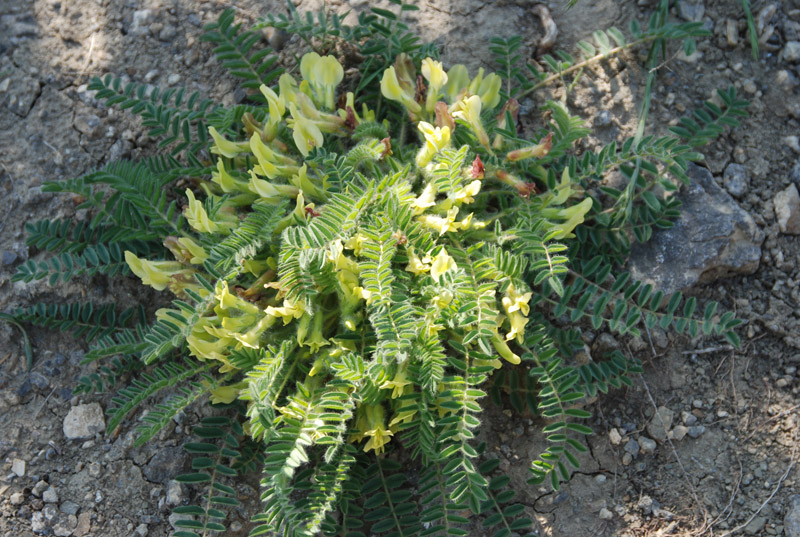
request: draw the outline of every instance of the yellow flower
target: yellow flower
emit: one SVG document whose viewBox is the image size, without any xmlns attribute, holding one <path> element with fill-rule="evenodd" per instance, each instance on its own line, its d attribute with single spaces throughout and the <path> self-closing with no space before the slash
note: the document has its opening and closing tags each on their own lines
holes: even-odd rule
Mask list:
<svg viewBox="0 0 800 537">
<path fill-rule="evenodd" d="M 506 159 L 510 161 L 516 161 L 529 158 L 540 158 L 546 156 L 552 148 L 552 133 L 550 133 L 537 144 L 533 146 L 529 146 L 511 151 L 506 155 Z M 567 175 L 568 180 L 568 167 L 563 170 Z"/>
<path fill-rule="evenodd" d="M 214 389 L 210 390 L 210 400 L 212 404 L 230 404 L 237 398 L 242 388 L 240 384 L 236 384 L 227 386 L 221 386 Z M 204 385 L 208 383 L 203 380 Z"/>
<path fill-rule="evenodd" d="M 412 117 L 417 117 L 421 111 L 421 106 L 414 99 L 414 89 L 410 88 L 407 90 L 402 87 L 398 78 L 395 66 L 389 66 L 384 73 L 381 82 L 381 93 L 388 99 L 402 103 L 412 115 Z"/>
<path fill-rule="evenodd" d="M 461 119 L 466 122 L 475 133 L 480 143 L 488 148 L 489 141 L 488 137 L 482 124 L 481 119 L 482 102 L 478 94 L 463 98 L 452 107 L 452 114 L 454 118 Z"/>
<path fill-rule="evenodd" d="M 389 442 L 394 433 L 385 427 L 384 422 L 384 409 L 379 405 L 375 405 L 367 407 L 367 421 L 369 429 L 363 432 L 363 437 L 369 437 L 368 441 L 364 447 L 364 451 L 374 450 L 376 454 L 384 453 L 385 445 Z"/>
<path fill-rule="evenodd" d="M 297 100 L 298 88 L 296 81 L 291 75 L 285 73 L 279 77 L 279 85 L 280 99 L 283 105 L 287 106 Z"/>
<path fill-rule="evenodd" d="M 304 55 L 301 60 L 300 67 L 301 73 L 304 79 L 308 81 L 314 92 L 317 104 L 324 107 L 329 110 L 333 109 L 334 105 L 334 94 L 336 86 L 342 81 L 344 73 L 342 67 L 335 57 L 331 56 L 321 56 L 313 51 Z"/>
<path fill-rule="evenodd" d="M 405 391 L 406 386 L 410 386 L 413 384 L 407 379 L 406 368 L 404 367 L 400 367 L 394 377 L 391 381 L 387 381 L 380 385 L 380 389 L 392 389 L 391 399 L 394 399 L 403 395 Z"/>
<path fill-rule="evenodd" d="M 476 179 L 463 188 L 454 193 L 453 200 L 458 204 L 469 204 L 474 202 L 474 196 L 480 192 L 482 184 L 480 180 Z"/>
<path fill-rule="evenodd" d="M 491 341 L 495 349 L 501 357 L 507 361 L 512 364 L 518 364 L 521 362 L 521 358 L 517 355 L 511 351 L 506 342 L 501 339 L 496 333 Z"/>
<path fill-rule="evenodd" d="M 172 253 L 177 261 L 184 263 L 201 264 L 209 257 L 204 248 L 188 237 L 179 238 L 172 236 L 167 236 L 163 243 Z"/>
<path fill-rule="evenodd" d="M 530 308 L 529 303 L 532 296 L 532 292 L 522 294 L 516 291 L 512 283 L 506 291 L 506 296 L 502 298 L 502 303 L 507 314 L 512 312 L 519 311 L 524 315 L 528 316 Z"/>
<path fill-rule="evenodd" d="M 459 211 L 458 207 L 453 207 L 447 211 L 447 216 L 438 216 L 430 214 L 423 214 L 417 218 L 419 222 L 439 232 L 440 236 L 445 234 L 447 232 L 452 232 L 461 229 L 466 222 L 467 228 L 472 216 L 467 217 L 464 221 L 460 223 L 455 221 L 455 218 Z"/>
<path fill-rule="evenodd" d="M 126 250 L 124 254 L 126 262 L 130 268 L 132 272 L 142 280 L 143 284 L 148 285 L 159 291 L 164 290 L 169 284 L 172 277 L 178 274 L 186 272 L 180 263 L 175 261 L 152 261 L 138 258 L 134 253 Z"/>
<path fill-rule="evenodd" d="M 283 320 L 284 325 L 288 325 L 293 319 L 298 319 L 304 315 L 305 311 L 302 305 L 290 302 L 288 299 L 284 299 L 282 307 L 274 307 L 270 306 L 266 308 L 265 312 L 266 314 Z"/>
<path fill-rule="evenodd" d="M 414 214 L 418 215 L 424 212 L 428 208 L 434 206 L 437 192 L 436 186 L 430 181 L 425 187 L 419 197 L 413 202 Z"/>
<path fill-rule="evenodd" d="M 293 138 L 299 150 L 304 157 L 315 147 L 321 147 L 323 144 L 323 135 L 316 123 L 299 113 L 294 103 L 289 103 L 290 112 L 294 121 L 293 130 Z"/>
<path fill-rule="evenodd" d="M 449 127 L 436 127 L 421 120 L 418 124 L 418 128 L 423 134 L 426 143 L 420 150 L 416 157 L 416 162 L 419 167 L 423 167 L 430 163 L 434 155 L 449 144 L 451 133 Z"/>
<path fill-rule="evenodd" d="M 593 203 L 592 198 L 585 198 L 582 202 L 567 208 L 563 209 L 558 212 L 558 217 L 566 219 L 564 222 L 555 225 L 554 228 L 559 230 L 559 234 L 553 237 L 557 239 L 572 238 L 575 236 L 572 232 L 577 226 L 584 222 L 586 214 L 591 210 Z"/>
<path fill-rule="evenodd" d="M 273 140 L 277 133 L 278 126 L 282 120 L 286 109 L 285 104 L 281 98 L 270 88 L 262 83 L 259 89 L 267 101 L 269 109 L 269 115 L 264 129 L 264 133 L 267 141 Z"/>
<path fill-rule="evenodd" d="M 455 260 L 447 254 L 446 250 L 443 247 L 441 251 L 432 262 L 430 273 L 434 280 L 438 281 L 441 275 L 442 275 L 449 271 L 453 271 L 457 270 L 457 266 Z"/>
<path fill-rule="evenodd" d="M 250 190 L 258 195 L 263 199 L 271 201 L 282 198 L 293 198 L 298 195 L 299 191 L 297 188 L 291 185 L 277 185 L 265 180 L 257 178 L 253 170 L 250 170 L 251 179 L 249 185 Z"/>
<path fill-rule="evenodd" d="M 469 91 L 472 94 L 478 95 L 487 109 L 492 109 L 498 104 L 500 99 L 499 92 L 502 86 L 502 80 L 496 73 L 491 73 L 484 78 L 483 76 L 484 70 L 480 68 L 477 76 L 470 82 Z"/>
<path fill-rule="evenodd" d="M 417 275 L 425 273 L 429 271 L 431 267 L 430 265 L 431 259 L 427 256 L 421 260 L 414 252 L 413 249 L 409 248 L 408 253 L 409 262 L 405 268 L 405 270 Z"/>
<path fill-rule="evenodd" d="M 200 232 L 211 233 L 218 231 L 219 227 L 215 222 L 210 219 L 203 206 L 202 202 L 196 199 L 191 189 L 187 189 L 186 194 L 189 203 L 184 212 L 187 221 L 192 228 Z"/>
<path fill-rule="evenodd" d="M 509 312 L 508 318 L 511 329 L 506 335 L 506 340 L 511 340 L 515 338 L 520 344 L 523 341 L 524 331 L 528 319 L 518 311 Z"/>
<path fill-rule="evenodd" d="M 447 73 L 447 82 L 443 88 L 443 94 L 451 104 L 452 103 L 459 99 L 462 91 L 466 89 L 470 82 L 468 70 L 463 64 L 455 64 Z"/>
<path fill-rule="evenodd" d="M 222 158 L 217 161 L 217 167 L 216 171 L 212 171 L 212 181 L 217 184 L 222 188 L 223 192 L 227 193 L 238 190 L 235 179 L 226 171 Z"/>
<path fill-rule="evenodd" d="M 429 114 L 433 113 L 440 94 L 441 89 L 447 81 L 447 74 L 443 71 L 442 63 L 426 57 L 422 62 L 421 73 L 429 83 L 428 91 L 426 99 L 426 110 Z"/>
<path fill-rule="evenodd" d="M 214 127 L 209 127 L 209 131 L 214 141 L 211 151 L 212 153 L 221 155 L 230 158 L 234 158 L 241 152 L 247 150 L 247 144 L 232 142 L 223 137 Z"/>
</svg>

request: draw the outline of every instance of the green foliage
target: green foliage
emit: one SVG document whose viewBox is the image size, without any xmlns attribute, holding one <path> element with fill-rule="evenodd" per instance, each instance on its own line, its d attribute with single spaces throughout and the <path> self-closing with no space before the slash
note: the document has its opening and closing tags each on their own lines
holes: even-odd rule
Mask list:
<svg viewBox="0 0 800 537">
<path fill-rule="evenodd" d="M 710 103 L 663 136 L 639 136 L 580 154 L 575 147 L 591 130 L 562 103 L 546 103 L 542 128 L 530 140 L 518 135 L 514 100 L 548 83 L 574 84 L 585 66 L 636 46 L 650 45 L 649 63 L 663 52 L 668 40 L 690 41 L 705 34 L 699 25 L 667 23 L 662 3 L 645 31 L 632 24 L 630 42 L 613 27 L 578 45 L 579 55 L 546 56 L 541 66 L 522 64 L 520 37 L 496 38 L 490 44 L 501 72 L 472 78 L 462 65 L 444 73 L 432 45 L 423 45 L 400 16 L 415 6 L 394 0 L 394 9 L 369 8 L 352 28 L 333 15 L 303 15 L 289 3 L 289 16 L 269 16 L 259 25 L 299 34 L 317 53 L 303 57 L 303 85 L 284 72 L 269 49 L 258 49 L 259 33 L 242 30 L 229 9 L 204 34 L 223 65 L 242 81 L 254 104 L 225 108 L 179 90 L 150 90 L 109 77 L 91 82 L 100 99 L 138 114 L 171 153 L 137 163 L 118 162 L 76 179 L 46 183 L 45 191 L 77 194 L 93 215 L 85 222 L 45 221 L 28 224 L 29 244 L 51 256 L 23 263 L 13 279 L 26 282 L 48 277 L 51 285 L 78 275 L 136 276 L 144 283 L 174 296 L 148 324 L 141 307 L 118 314 L 112 305 L 37 305 L 2 314 L 3 320 L 71 331 L 92 341 L 85 362 L 100 361 L 96 371 L 80 379 L 77 392 L 117 390 L 109 410 L 108 432 L 116 430 L 140 407 L 148 408 L 137 428 L 139 445 L 156 435 L 176 414 L 199 400 L 236 409 L 236 417 L 204 418 L 186 449 L 194 455 L 192 471 L 177 480 L 206 487 L 201 502 L 175 510 L 195 518 L 181 522 L 178 537 L 191 537 L 225 531 L 225 507 L 236 507 L 235 490 L 221 481 L 248 472 L 261 471 L 261 506 L 252 535 L 465 535 L 472 515 L 493 535 L 531 534 L 533 525 L 497 465 L 475 442 L 486 398 L 541 418 L 548 447 L 530 463 L 530 482 L 559 487 L 579 465 L 588 429 L 586 399 L 630 383 L 642 364 L 619 352 L 578 362 L 582 329 L 638 335 L 656 326 L 680 334 L 721 336 L 738 346 L 737 319 L 708 302 L 701 315 L 695 298 L 664 294 L 621 271 L 633 241 L 646 242 L 656 229 L 669 227 L 680 214 L 674 195 L 699 147 L 736 125 L 748 105 L 731 90 L 719 93 L 723 106 Z M 335 58 L 318 56 L 342 48 L 360 53 L 359 78 L 348 82 L 354 93 L 334 99 L 345 70 Z M 606 179 L 613 173 L 622 179 L 612 188 Z"/>
</svg>

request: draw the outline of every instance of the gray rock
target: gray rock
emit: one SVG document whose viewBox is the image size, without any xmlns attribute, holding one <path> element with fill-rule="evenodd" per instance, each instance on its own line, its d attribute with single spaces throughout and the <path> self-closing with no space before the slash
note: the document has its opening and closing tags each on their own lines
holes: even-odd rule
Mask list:
<svg viewBox="0 0 800 537">
<path fill-rule="evenodd" d="M 16 492 L 12 494 L 11 495 L 9 499 L 9 500 L 11 504 L 16 506 L 21 505 L 24 501 L 24 496 L 23 492 Z"/>
<path fill-rule="evenodd" d="M 784 190 L 776 194 L 773 200 L 776 218 L 782 233 L 794 235 L 800 235 L 800 195 L 795 184 L 792 184 Z"/>
<path fill-rule="evenodd" d="M 80 439 L 82 440 L 92 438 L 97 433 L 102 432 L 105 428 L 104 418 L 102 409 L 98 403 L 91 403 L 72 407 L 63 422 L 63 432 L 67 439 L 72 440 Z"/>
<path fill-rule="evenodd" d="M 194 516 L 186 514 L 173 513 L 169 515 L 168 520 L 169 523 L 172 528 L 177 530 L 176 523 L 181 520 L 194 520 Z"/>
<path fill-rule="evenodd" d="M 13 264 L 18 258 L 18 255 L 14 252 L 9 250 L 3 250 L 1 255 L 2 255 L 1 263 L 6 266 Z"/>
<path fill-rule="evenodd" d="M 611 113 L 607 110 L 601 110 L 595 117 L 593 121 L 595 127 L 601 128 L 609 126 L 612 122 L 612 118 Z"/>
<path fill-rule="evenodd" d="M 10 76 L 0 81 L 0 101 L 12 112 L 18 116 L 25 118 L 30 111 L 35 101 L 41 93 L 41 87 L 39 81 L 26 75 L 20 70 L 12 69 Z"/>
<path fill-rule="evenodd" d="M 182 484 L 174 480 L 169 480 L 166 487 L 166 503 L 171 506 L 176 506 L 181 504 L 184 496 Z"/>
<path fill-rule="evenodd" d="M 782 56 L 785 61 L 793 63 L 797 63 L 800 59 L 800 41 L 788 41 L 785 45 L 782 52 Z"/>
<path fill-rule="evenodd" d="M 177 31 L 176 27 L 170 24 L 166 24 L 163 28 L 158 35 L 159 40 L 167 42 L 171 41 L 177 36 Z"/>
<path fill-rule="evenodd" d="M 632 249 L 629 267 L 634 278 L 653 285 L 668 294 L 678 290 L 686 289 L 697 283 L 705 283 L 734 274 L 751 274 L 758 268 L 764 235 L 751 216 L 736 203 L 726 191 L 716 185 L 710 171 L 689 163 L 688 174 L 693 183 L 679 197 L 683 203 L 682 215 L 671 229 L 655 231 L 651 240 L 645 244 L 635 244 Z"/>
<path fill-rule="evenodd" d="M 173 73 L 168 76 L 167 80 L 167 84 L 171 86 L 178 84 L 181 80 L 181 75 L 176 73 Z"/>
<path fill-rule="evenodd" d="M 796 494 L 790 497 L 790 504 L 784 518 L 784 532 L 786 537 L 800 537 L 800 494 Z"/>
<path fill-rule="evenodd" d="M 636 440 L 631 438 L 628 441 L 624 447 L 624 451 L 628 453 L 633 457 L 635 457 L 639 454 L 640 448 L 639 444 Z"/>
<path fill-rule="evenodd" d="M 638 441 L 641 448 L 642 453 L 647 454 L 653 453 L 657 447 L 657 443 L 653 440 L 649 438 L 645 437 L 640 437 Z"/>
<path fill-rule="evenodd" d="M 99 138 L 102 133 L 102 121 L 96 114 L 76 114 L 73 123 L 74 127 L 80 132 L 87 136 L 91 140 Z"/>
<path fill-rule="evenodd" d="M 35 497 L 40 498 L 43 494 L 45 490 L 47 490 L 50 486 L 48 482 L 43 480 L 41 480 L 36 483 L 31 492 Z"/>
<path fill-rule="evenodd" d="M 181 447 L 171 447 L 159 450 L 153 457 L 143 470 L 143 474 L 146 479 L 152 482 L 166 484 L 168 480 L 173 478 L 180 473 L 183 469 L 186 458 L 186 453 Z"/>
<path fill-rule="evenodd" d="M 723 177 L 723 183 L 726 190 L 733 196 L 737 198 L 740 198 L 746 194 L 748 190 L 748 179 L 745 167 L 736 163 L 731 163 L 725 169 Z"/>
<path fill-rule="evenodd" d="M 50 382 L 45 376 L 37 372 L 33 372 L 29 374 L 29 378 L 33 386 L 39 390 L 44 390 L 48 388 L 50 384 Z"/>
<path fill-rule="evenodd" d="M 80 506 L 76 503 L 70 500 L 66 500 L 61 504 L 60 509 L 61 512 L 68 515 L 77 515 L 78 511 L 80 510 Z"/>
<path fill-rule="evenodd" d="M 744 532 L 749 535 L 761 535 L 761 531 L 763 530 L 768 518 L 759 516 L 755 518 L 746 525 L 744 529 Z"/>
<path fill-rule="evenodd" d="M 688 428 L 683 425 L 677 425 L 672 431 L 672 439 L 679 441 L 685 437 L 688 432 Z"/>
<path fill-rule="evenodd" d="M 658 408 L 656 413 L 646 427 L 648 434 L 654 439 L 659 442 L 663 442 L 666 440 L 674 418 L 674 413 L 669 409 L 663 406 Z"/>
<path fill-rule="evenodd" d="M 146 35 L 149 31 L 149 26 L 153 18 L 153 14 L 152 10 L 146 9 L 134 11 L 132 18 L 131 24 L 128 31 L 130 34 L 137 35 Z"/>
<path fill-rule="evenodd" d="M 26 470 L 26 461 L 22 459 L 17 458 L 13 459 L 11 469 L 12 473 L 19 477 L 24 477 Z"/>
<path fill-rule="evenodd" d="M 10 14 L 0 17 L 0 24 L 4 29 L 3 33 L 5 37 L 13 37 L 17 38 L 30 37 L 35 37 L 38 33 L 38 26 L 33 16 L 29 14 Z"/>
<path fill-rule="evenodd" d="M 701 425 L 698 425 L 689 427 L 687 432 L 690 437 L 695 439 L 700 437 L 705 431 L 705 426 Z"/>
<path fill-rule="evenodd" d="M 701 22 L 705 13 L 702 0 L 695 0 L 691 1 L 683 0 L 677 0 L 677 12 L 680 17 L 687 21 L 694 22 Z"/>
<path fill-rule="evenodd" d="M 645 515 L 650 514 L 655 511 L 660 509 L 660 505 L 657 500 L 655 500 L 649 496 L 645 495 L 640 498 L 637 503 L 637 508 L 641 510 Z"/>
<path fill-rule="evenodd" d="M 33 513 L 31 520 L 31 531 L 38 534 L 43 534 L 49 531 L 49 526 L 46 520 L 42 511 L 38 511 Z"/>
<path fill-rule="evenodd" d="M 43 491 L 42 498 L 45 503 L 58 503 L 59 500 L 58 495 L 56 490 L 52 486 Z"/>
</svg>

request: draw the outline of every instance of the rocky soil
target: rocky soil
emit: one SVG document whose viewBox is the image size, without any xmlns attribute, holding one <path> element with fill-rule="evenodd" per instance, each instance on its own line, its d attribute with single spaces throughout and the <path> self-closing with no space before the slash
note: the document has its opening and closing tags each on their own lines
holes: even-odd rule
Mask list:
<svg viewBox="0 0 800 537">
<path fill-rule="evenodd" d="M 483 434 L 509 474 L 543 536 L 800 535 L 800 473 L 796 462 L 800 428 L 800 198 L 800 87 L 800 1 L 752 1 L 762 45 L 759 61 L 751 58 L 741 4 L 728 0 L 677 0 L 673 18 L 702 21 L 714 33 L 690 56 L 671 54 L 660 68 L 651 121 L 656 134 L 731 84 L 753 104 L 742 126 L 703 148 L 707 160 L 691 172 L 696 183 L 682 193 L 688 215 L 672 232 L 657 236 L 652 246 L 638 251 L 630 266 L 640 277 L 693 294 L 701 301 L 717 300 L 744 320 L 741 348 L 735 350 L 717 340 L 676 338 L 657 329 L 643 339 L 617 338 L 609 334 L 584 332 L 590 353 L 616 348 L 644 360 L 645 372 L 630 389 L 613 391 L 592 405 L 594 434 L 582 469 L 558 492 L 526 486 L 527 464 L 541 450 L 540 423 L 488 404 Z M 84 218 L 71 199 L 41 192 L 42 181 L 80 175 L 111 160 L 153 154 L 156 148 L 137 120 L 99 104 L 85 86 L 90 76 L 112 72 L 135 82 L 188 87 L 228 105 L 244 98 L 200 38 L 203 24 L 213 21 L 229 3 L 182 0 L 0 0 L 0 311 L 41 301 L 60 302 L 94 299 L 129 304 L 142 292 L 136 282 L 111 287 L 101 278 L 76 280 L 64 287 L 10 282 L 16 266 L 38 253 L 25 245 L 24 222 L 41 218 Z M 5 537 L 54 536 L 168 536 L 171 508 L 187 501 L 192 493 L 172 480 L 188 464 L 181 447 L 198 415 L 194 409 L 180 416 L 151 444 L 134 449 L 130 423 L 112 438 L 104 434 L 109 395 L 73 397 L 71 389 L 88 368 L 78 365 L 86 347 L 79 341 L 33 328 L 34 368 L 27 374 L 19 331 L 0 323 L 0 535 Z M 544 33 L 529 1 L 427 0 L 410 21 L 423 37 L 441 44 L 445 63 L 488 64 L 487 42 L 494 35 L 522 34 L 530 56 Z M 569 106 L 597 128 L 587 147 L 632 135 L 645 78 L 635 53 L 593 67 L 568 97 Z M 656 3 L 648 0 L 585 0 L 569 13 L 561 0 L 549 2 L 559 32 L 556 46 L 570 50 L 594 30 L 646 20 Z M 233 515 L 230 535 L 244 535 L 258 503 L 255 481 L 239 485 L 241 508 Z M 286 12 L 285 4 L 275 0 L 236 2 L 239 19 L 247 24 L 268 13 Z M 366 9 L 366 0 L 330 0 L 327 6 L 337 11 Z M 562 97 L 561 87 L 521 103 L 532 118 L 543 98 Z M 300 9 L 317 9 L 319 0 L 301 0 Z"/>
</svg>

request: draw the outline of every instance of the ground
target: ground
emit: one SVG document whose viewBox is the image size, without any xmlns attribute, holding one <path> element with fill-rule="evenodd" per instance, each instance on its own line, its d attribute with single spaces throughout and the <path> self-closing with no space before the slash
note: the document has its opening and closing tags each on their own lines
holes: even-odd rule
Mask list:
<svg viewBox="0 0 800 537">
<path fill-rule="evenodd" d="M 741 348 L 735 350 L 714 338 L 690 340 L 658 332 L 643 341 L 586 333 L 588 346 L 616 346 L 641 358 L 645 371 L 630 388 L 612 391 L 588 407 L 593 412 L 591 449 L 580 471 L 558 492 L 526 485 L 527 464 L 541 446 L 541 422 L 488 404 L 482 434 L 501 461 L 543 536 L 799 535 L 783 522 L 800 516 L 798 465 L 800 330 L 800 238 L 780 230 L 774 197 L 793 183 L 800 187 L 798 61 L 800 57 L 800 1 L 752 1 L 762 42 L 759 60 L 752 60 L 741 3 L 728 0 L 678 2 L 671 15 L 676 19 L 696 17 L 714 32 L 691 57 L 672 53 L 660 67 L 651 116 L 652 132 L 662 134 L 669 123 L 731 84 L 752 103 L 743 125 L 703 148 L 706 168 L 750 215 L 764 236 L 757 272 L 694 286 L 687 291 L 700 301 L 717 300 L 744 320 Z M 0 0 L 0 213 L 0 310 L 37 303 L 94 299 L 129 304 L 142 292 L 135 282 L 110 289 L 102 278 L 79 279 L 63 286 L 9 281 L 17 266 L 38 252 L 25 245 L 24 222 L 41 218 L 85 218 L 71 199 L 41 192 L 42 181 L 78 176 L 113 159 L 153 154 L 156 145 L 126 113 L 99 105 L 85 86 L 91 76 L 110 73 L 161 86 L 185 86 L 229 105 L 242 97 L 201 38 L 203 24 L 213 21 L 229 2 L 196 2 L 185 0 Z M 186 464 L 180 447 L 197 415 L 191 409 L 148 446 L 133 449 L 130 423 L 114 438 L 91 430 L 82 440 L 67 439 L 64 426 L 68 413 L 109 405 L 109 395 L 73 396 L 70 390 L 87 367 L 78 365 L 86 349 L 80 341 L 41 330 L 30 330 L 34 351 L 33 370 L 28 374 L 18 329 L 0 323 L 0 536 L 24 537 L 36 534 L 113 536 L 170 534 L 169 509 L 190 495 L 170 481 Z M 487 40 L 494 35 L 523 35 L 526 55 L 533 55 L 543 33 L 531 1 L 429 0 L 412 16 L 411 26 L 442 47 L 444 61 L 488 66 Z M 587 146 L 632 135 L 644 82 L 640 56 L 629 54 L 592 68 L 567 102 L 598 129 Z M 548 3 L 559 31 L 556 47 L 568 50 L 595 30 L 615 26 L 625 29 L 632 18 L 647 21 L 656 0 L 584 0 L 568 13 L 561 0 Z M 257 504 L 256 482 L 240 485 L 241 508 L 234 514 L 231 535 L 242 535 Z M 247 24 L 270 12 L 286 12 L 281 1 L 237 1 L 237 18 Z M 366 9 L 367 1 L 330 0 L 329 7 L 337 11 Z M 539 99 L 522 102 L 523 110 L 534 118 Z M 316 9 L 320 1 L 301 0 L 299 9 Z M 558 85 L 546 96 L 561 97 Z"/>
</svg>

